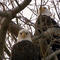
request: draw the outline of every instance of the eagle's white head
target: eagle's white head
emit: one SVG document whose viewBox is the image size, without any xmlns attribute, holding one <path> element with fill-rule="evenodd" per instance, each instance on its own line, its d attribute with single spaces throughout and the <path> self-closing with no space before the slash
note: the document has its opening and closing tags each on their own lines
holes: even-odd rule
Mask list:
<svg viewBox="0 0 60 60">
<path fill-rule="evenodd" d="M 45 7 L 44 8 L 43 6 L 39 8 L 38 12 L 39 16 L 41 12 L 42 16 L 43 15 L 51 16 L 52 15 L 50 11 L 50 10 Z"/>
<path fill-rule="evenodd" d="M 25 29 L 21 29 L 23 30 L 20 30 L 18 34 L 18 38 L 17 42 L 19 42 L 23 40 L 33 41 L 31 39 L 31 35 L 29 31 Z"/>
</svg>

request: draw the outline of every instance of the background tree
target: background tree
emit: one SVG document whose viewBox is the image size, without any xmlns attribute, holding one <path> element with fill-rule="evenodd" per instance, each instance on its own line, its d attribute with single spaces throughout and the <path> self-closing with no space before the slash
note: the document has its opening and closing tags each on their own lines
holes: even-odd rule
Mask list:
<svg viewBox="0 0 60 60">
<path fill-rule="evenodd" d="M 56 41 L 59 42 L 58 45 L 60 42 L 60 28 L 57 28 L 58 24 L 59 26 L 60 20 L 59 22 L 60 18 L 60 11 L 59 11 L 60 9 L 59 4 L 60 4 L 59 0 L 58 1 L 52 0 L 54 1 L 50 0 L 38 0 L 40 1 L 36 0 L 32 0 L 34 1 L 28 0 L 4 0 L 0 1 L 0 60 L 5 59 L 5 60 L 9 60 L 10 58 L 11 52 L 11 48 L 14 43 L 16 43 L 17 39 L 17 35 L 20 29 L 25 28 L 29 29 L 30 33 L 31 31 L 33 43 L 36 44 L 41 47 L 41 54 L 43 57 L 43 58 L 47 57 L 45 58 L 48 60 L 47 56 L 48 57 L 52 58 L 50 57 L 52 56 L 53 58 L 53 55 L 55 55 L 59 53 L 60 53 L 60 49 L 58 52 L 58 50 L 55 52 L 51 54 L 50 55 L 49 48 L 50 48 L 52 44 L 56 43 Z M 55 21 L 47 21 L 50 17 L 49 18 L 46 16 L 42 16 L 38 14 L 38 9 L 41 7 L 39 6 L 44 6 L 48 8 L 52 13 L 53 11 L 52 16 L 52 17 L 56 22 L 57 20 L 57 24 L 55 23 L 53 22 Z M 46 42 L 48 41 L 49 43 Z M 55 26 L 56 24 L 56 28 Z M 45 19 L 47 20 L 44 20 Z"/>
</svg>

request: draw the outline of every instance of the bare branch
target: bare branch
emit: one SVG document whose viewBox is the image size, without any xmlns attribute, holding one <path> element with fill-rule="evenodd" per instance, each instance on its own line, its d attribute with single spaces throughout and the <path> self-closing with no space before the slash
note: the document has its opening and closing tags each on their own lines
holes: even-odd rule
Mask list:
<svg viewBox="0 0 60 60">
<path fill-rule="evenodd" d="M 8 17 L 12 19 L 13 18 L 15 17 L 17 13 L 24 9 L 31 1 L 32 0 L 25 0 L 20 4 L 18 4 L 20 5 L 15 8 L 11 10 L 5 11 L 4 12 L 0 11 L 0 16 Z"/>
<path fill-rule="evenodd" d="M 0 2 L 0 5 L 2 5 L 3 9 L 4 12 L 5 10 L 4 4 Z"/>
<path fill-rule="evenodd" d="M 5 45 L 4 49 L 8 56 L 11 56 L 10 52 Z"/>
<path fill-rule="evenodd" d="M 53 4 L 57 14 L 57 15 L 60 20 L 60 17 L 57 11 L 56 6 L 53 0 Z"/>
<path fill-rule="evenodd" d="M 54 56 L 58 54 L 60 54 L 60 50 L 58 50 L 54 52 L 50 55 L 45 58 L 45 60 L 49 60 Z"/>
<path fill-rule="evenodd" d="M 11 17 L 14 18 L 18 12 L 19 12 L 25 8 L 31 1 L 32 0 L 24 0 L 24 2 L 20 4 L 19 5 L 19 6 L 11 10 Z"/>
<path fill-rule="evenodd" d="M 16 36 L 17 36 L 20 29 L 22 29 L 22 27 L 18 27 L 20 26 L 11 21 L 8 28 L 8 31 L 12 34 Z"/>
</svg>

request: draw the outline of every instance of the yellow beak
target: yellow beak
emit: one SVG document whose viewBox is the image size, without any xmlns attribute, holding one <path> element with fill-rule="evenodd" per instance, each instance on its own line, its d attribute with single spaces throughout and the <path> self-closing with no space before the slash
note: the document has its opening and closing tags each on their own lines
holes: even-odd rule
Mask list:
<svg viewBox="0 0 60 60">
<path fill-rule="evenodd" d="M 26 37 L 26 33 L 24 31 L 22 34 L 22 38 L 25 38 Z"/>
</svg>

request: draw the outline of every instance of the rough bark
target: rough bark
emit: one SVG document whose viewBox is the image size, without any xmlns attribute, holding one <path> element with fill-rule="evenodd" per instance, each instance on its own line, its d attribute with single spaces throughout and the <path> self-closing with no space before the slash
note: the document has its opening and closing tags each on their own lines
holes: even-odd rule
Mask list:
<svg viewBox="0 0 60 60">
<path fill-rule="evenodd" d="M 0 60 L 2 60 L 3 56 L 3 51 L 5 40 L 6 34 L 9 24 L 14 17 L 15 17 L 17 13 L 24 9 L 31 1 L 32 0 L 25 0 L 21 3 L 23 4 L 18 4 L 20 5 L 15 8 L 11 10 L 5 11 L 1 12 L 3 11 L 0 11 L 0 16 L 3 16 L 4 18 L 4 20 L 1 26 L 0 33 Z"/>
<path fill-rule="evenodd" d="M 3 21 L 0 31 L 0 60 L 4 59 L 3 58 L 3 49 L 4 47 L 6 34 L 9 22 L 10 21 L 5 18 L 4 19 L 4 23 Z"/>
</svg>

